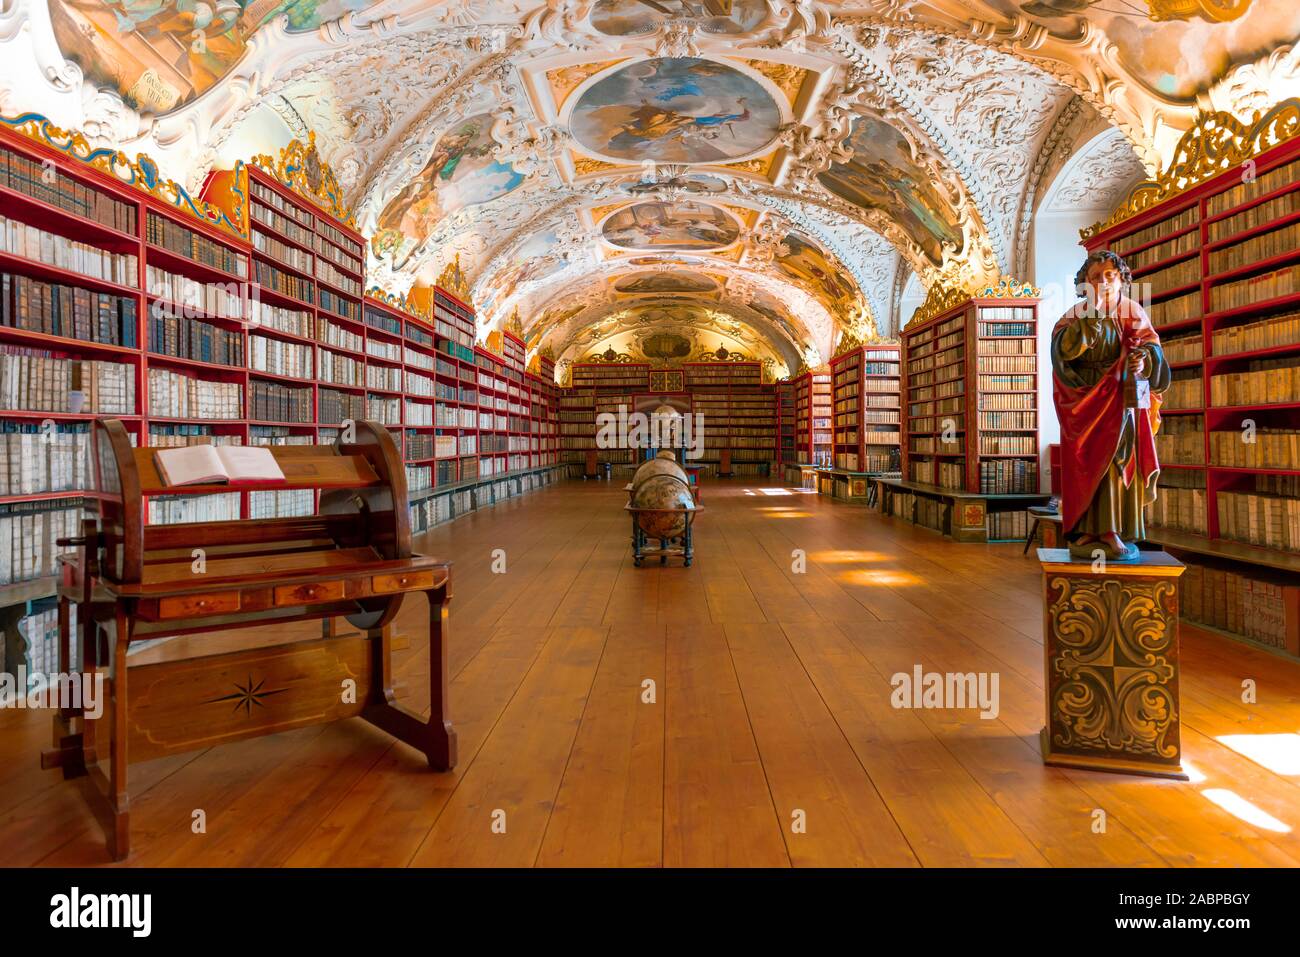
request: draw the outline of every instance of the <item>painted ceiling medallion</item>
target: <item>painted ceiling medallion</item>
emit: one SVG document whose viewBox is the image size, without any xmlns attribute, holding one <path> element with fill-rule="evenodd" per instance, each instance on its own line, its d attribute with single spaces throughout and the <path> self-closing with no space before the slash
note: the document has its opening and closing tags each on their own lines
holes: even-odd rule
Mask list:
<svg viewBox="0 0 1300 957">
<path fill-rule="evenodd" d="M 711 60 L 686 57 L 652 59 L 627 65 L 602 78 L 581 93 L 569 119 L 574 139 L 591 153 L 603 159 L 641 162 L 647 160 L 662 163 L 719 163 L 745 158 L 770 145 L 776 138 L 783 116 L 775 100 L 757 80 L 737 69 Z"/>
<path fill-rule="evenodd" d="M 523 182 L 524 177 L 509 164 L 496 159 L 497 147 L 490 134 L 494 121 L 490 114 L 482 113 L 458 122 L 441 135 L 430 158 L 418 175 L 409 181 L 386 206 L 378 218 L 372 244 L 376 250 L 401 247 L 403 237 L 417 246 L 425 240 L 443 217 L 464 207 L 484 203 L 510 192 Z"/>
<path fill-rule="evenodd" d="M 615 284 L 615 290 L 620 293 L 630 295 L 652 295 L 680 293 L 702 293 L 713 292 L 717 286 L 711 279 L 694 273 L 678 270 L 644 273 L 621 278 Z"/>
<path fill-rule="evenodd" d="M 692 202 L 667 203 L 647 202 L 633 205 L 613 214 L 602 225 L 602 235 L 606 242 L 621 248 L 639 250 L 698 251 L 724 248 L 738 240 L 739 228 L 735 220 L 720 208 L 708 204 Z"/>
<path fill-rule="evenodd" d="M 860 115 L 844 145 L 853 151 L 848 162 L 837 162 L 819 176 L 820 183 L 834 194 L 863 208 L 882 210 L 895 220 L 936 266 L 942 264 L 945 244 L 960 250 L 962 233 L 956 212 L 918 165 L 905 138 L 894 128 L 876 117 Z"/>
</svg>

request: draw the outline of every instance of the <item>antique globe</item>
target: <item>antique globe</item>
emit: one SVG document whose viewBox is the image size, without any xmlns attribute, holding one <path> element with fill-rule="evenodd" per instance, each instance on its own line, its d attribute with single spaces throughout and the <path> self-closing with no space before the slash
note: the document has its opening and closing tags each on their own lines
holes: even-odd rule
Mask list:
<svg viewBox="0 0 1300 957">
<path fill-rule="evenodd" d="M 635 486 L 631 494 L 631 505 L 636 508 L 664 510 L 636 513 L 637 526 L 649 538 L 664 540 L 681 537 L 685 532 L 687 517 L 684 513 L 695 508 L 694 499 L 684 478 L 669 474 L 650 475 Z M 654 464 L 655 460 L 646 465 Z"/>
<path fill-rule="evenodd" d="M 661 452 L 654 458 L 643 463 L 634 474 L 632 482 L 634 491 L 639 484 L 653 476 L 660 475 L 670 475 L 678 478 L 683 482 L 687 481 L 686 474 L 669 452 L 665 458 L 665 453 Z"/>
</svg>

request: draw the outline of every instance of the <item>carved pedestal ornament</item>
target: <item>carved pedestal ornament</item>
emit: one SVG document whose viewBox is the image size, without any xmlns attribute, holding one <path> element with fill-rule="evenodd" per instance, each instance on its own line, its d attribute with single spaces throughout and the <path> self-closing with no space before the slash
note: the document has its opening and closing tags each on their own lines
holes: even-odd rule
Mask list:
<svg viewBox="0 0 1300 957">
<path fill-rule="evenodd" d="M 1065 549 L 1038 549 L 1043 572 L 1046 723 L 1040 738 L 1045 764 L 1187 779 L 1181 766 L 1177 581 L 1185 566 L 1164 552 L 1144 552 L 1136 564 L 1097 563 L 1073 559 Z"/>
</svg>

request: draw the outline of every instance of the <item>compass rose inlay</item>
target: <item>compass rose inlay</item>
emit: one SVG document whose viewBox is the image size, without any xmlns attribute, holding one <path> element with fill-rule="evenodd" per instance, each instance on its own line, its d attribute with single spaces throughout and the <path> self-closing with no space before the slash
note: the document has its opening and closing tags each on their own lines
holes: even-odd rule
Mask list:
<svg viewBox="0 0 1300 957">
<path fill-rule="evenodd" d="M 264 678 L 255 683 L 250 674 L 244 684 L 236 683 L 236 692 L 231 694 L 208 700 L 203 703 L 234 702 L 234 712 L 244 709 L 246 716 L 251 715 L 252 706 L 265 707 L 262 699 L 284 693 L 289 689 L 262 690 L 266 682 Z"/>
</svg>

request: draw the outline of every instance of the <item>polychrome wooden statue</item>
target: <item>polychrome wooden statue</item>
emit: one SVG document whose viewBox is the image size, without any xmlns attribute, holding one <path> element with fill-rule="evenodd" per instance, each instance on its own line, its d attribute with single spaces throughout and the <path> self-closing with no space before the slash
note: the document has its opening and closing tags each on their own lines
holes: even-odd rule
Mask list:
<svg viewBox="0 0 1300 957">
<path fill-rule="evenodd" d="M 1072 557 L 1095 559 L 1099 551 L 1109 561 L 1131 561 L 1137 557 L 1136 541 L 1144 537 L 1143 507 L 1155 499 L 1159 468 L 1154 437 L 1159 425 L 1160 394 L 1170 386 L 1170 372 L 1157 334 L 1143 308 L 1127 294 L 1132 279 L 1126 263 L 1112 251 L 1092 252 L 1076 275 L 1076 288 L 1085 298 L 1065 314 L 1054 328 L 1051 345 L 1055 405 L 1061 429 L 1062 475 L 1062 524 Z"/>
</svg>

